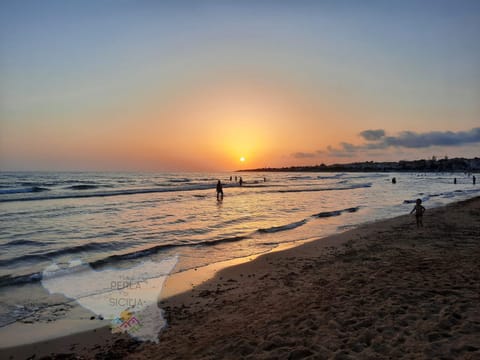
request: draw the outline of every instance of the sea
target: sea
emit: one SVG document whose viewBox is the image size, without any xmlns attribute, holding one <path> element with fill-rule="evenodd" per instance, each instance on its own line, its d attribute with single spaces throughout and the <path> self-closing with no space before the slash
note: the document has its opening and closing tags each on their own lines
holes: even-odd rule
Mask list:
<svg viewBox="0 0 480 360">
<path fill-rule="evenodd" d="M 425 222 L 428 227 L 428 209 L 480 195 L 480 184 L 473 185 L 471 174 L 447 173 L 355 173 L 273 172 L 170 173 L 70 172 L 0 172 L 0 327 L 31 317 L 62 301 L 46 292 L 41 296 L 28 296 L 30 287 L 39 287 L 46 269 L 53 265 L 66 270 L 58 276 L 75 271 L 73 264 L 87 264 L 94 269 L 128 269 L 140 264 L 161 262 L 174 256 L 177 260 L 172 273 L 194 269 L 217 262 L 268 252 L 283 244 L 298 244 L 348 230 L 362 224 L 409 213 L 416 199 L 421 198 L 427 210 Z M 219 179 L 223 183 L 224 199 L 217 202 L 215 185 Z"/>
</svg>

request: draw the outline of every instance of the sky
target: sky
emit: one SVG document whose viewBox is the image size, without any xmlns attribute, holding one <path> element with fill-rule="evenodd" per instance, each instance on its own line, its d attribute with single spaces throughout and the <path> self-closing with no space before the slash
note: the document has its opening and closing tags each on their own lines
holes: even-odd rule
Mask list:
<svg viewBox="0 0 480 360">
<path fill-rule="evenodd" d="M 390 161 L 449 156 L 480 157 L 480 0 L 397 1 L 297 0 L 190 0 L 164 1 L 142 0 L 1 0 L 0 5 L 0 170 L 45 170 L 206 171 L 361 161 Z"/>
</svg>

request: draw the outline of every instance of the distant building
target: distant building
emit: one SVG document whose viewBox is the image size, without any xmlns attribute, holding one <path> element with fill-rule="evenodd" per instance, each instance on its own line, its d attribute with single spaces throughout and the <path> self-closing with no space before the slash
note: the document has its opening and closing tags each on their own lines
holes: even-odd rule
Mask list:
<svg viewBox="0 0 480 360">
<path fill-rule="evenodd" d="M 281 171 L 304 172 L 333 172 L 340 171 L 363 172 L 388 172 L 392 171 L 421 172 L 441 172 L 445 171 L 454 172 L 473 172 L 480 171 L 480 158 L 476 157 L 471 159 L 461 158 L 455 158 L 449 159 L 448 157 L 438 160 L 434 155 L 431 160 L 419 159 L 421 160 L 403 160 L 396 162 L 375 162 L 371 161 L 342 164 L 337 164 L 327 165 L 323 164 L 314 166 L 296 166 L 280 168 L 268 168 L 245 170 L 248 171 Z"/>
</svg>

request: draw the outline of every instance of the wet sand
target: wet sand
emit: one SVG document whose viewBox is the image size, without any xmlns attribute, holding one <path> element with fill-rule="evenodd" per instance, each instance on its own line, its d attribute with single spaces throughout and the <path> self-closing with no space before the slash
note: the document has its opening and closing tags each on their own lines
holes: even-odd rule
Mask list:
<svg viewBox="0 0 480 360">
<path fill-rule="evenodd" d="M 169 325 L 160 335 L 159 343 L 140 343 L 125 337 L 112 337 L 104 328 L 96 343 L 91 331 L 44 343 L 0 351 L 1 358 L 24 358 L 28 355 L 56 354 L 53 358 L 199 359 L 464 359 L 480 359 L 480 197 L 434 209 L 426 209 L 423 229 L 416 229 L 414 216 L 407 215 L 384 221 L 363 225 L 356 229 L 284 251 L 266 254 L 251 261 L 221 270 L 210 280 L 195 287 L 190 291 L 161 302 Z"/>
</svg>

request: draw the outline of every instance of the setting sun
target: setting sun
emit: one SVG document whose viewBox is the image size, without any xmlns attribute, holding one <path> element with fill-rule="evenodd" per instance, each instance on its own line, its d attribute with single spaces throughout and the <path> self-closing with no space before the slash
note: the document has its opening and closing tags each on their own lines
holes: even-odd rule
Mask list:
<svg viewBox="0 0 480 360">
<path fill-rule="evenodd" d="M 240 157 L 240 162 L 245 162 L 246 158 L 245 160 L 245 157 L 241 156 L 243 157 Z"/>
</svg>

